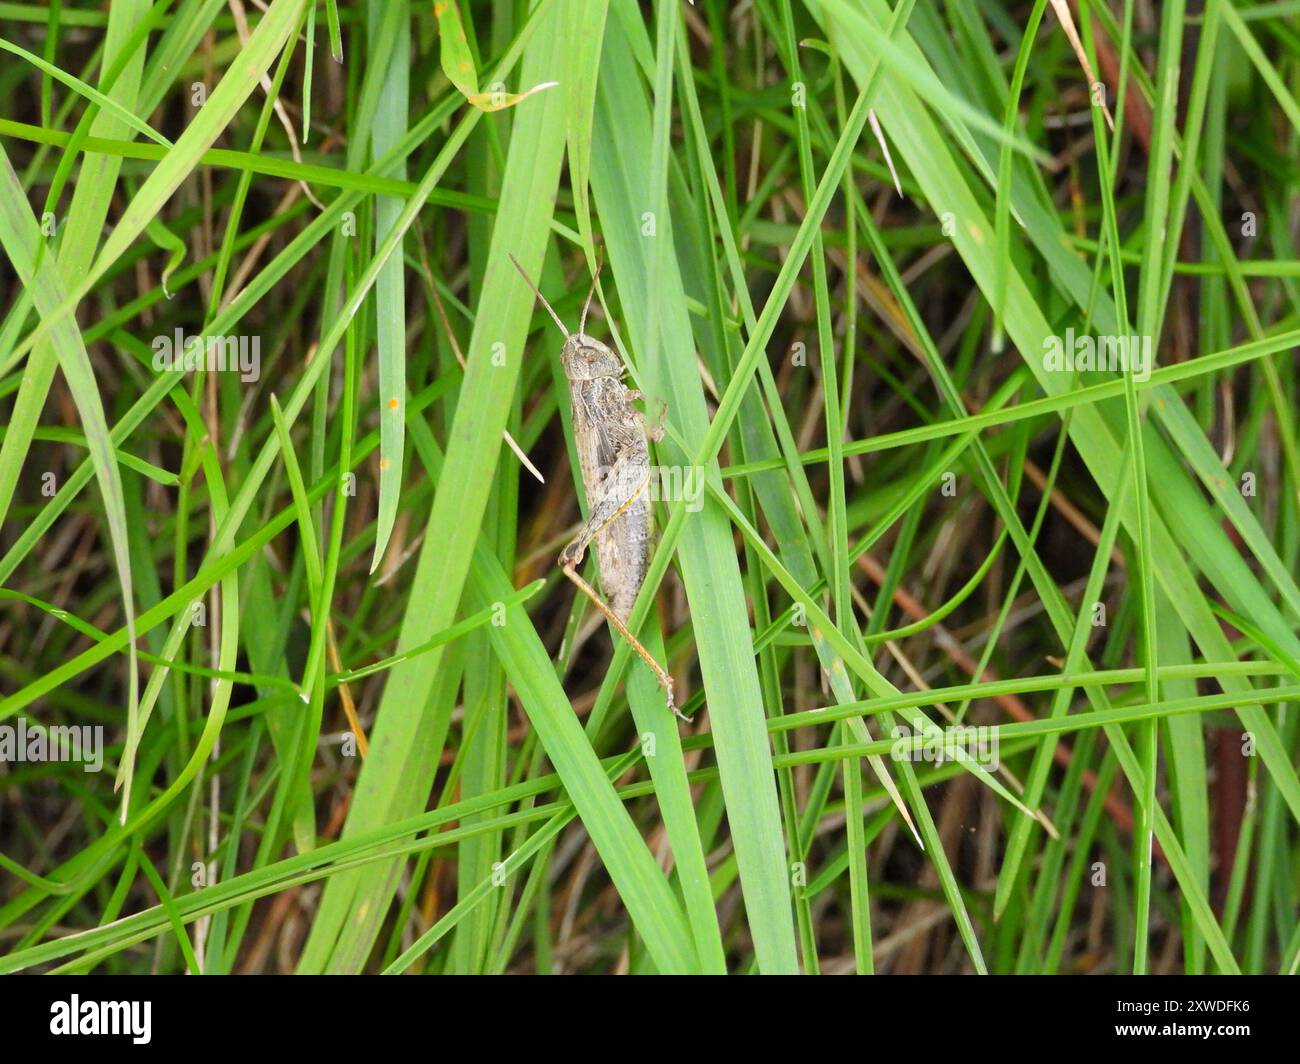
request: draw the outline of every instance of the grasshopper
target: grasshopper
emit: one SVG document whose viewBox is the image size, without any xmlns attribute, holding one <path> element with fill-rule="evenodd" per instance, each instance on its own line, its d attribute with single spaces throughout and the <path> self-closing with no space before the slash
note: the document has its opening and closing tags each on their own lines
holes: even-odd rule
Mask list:
<svg viewBox="0 0 1300 1064">
<path fill-rule="evenodd" d="M 648 569 L 651 522 L 648 488 L 651 474 L 648 441 L 663 439 L 663 416 L 655 428 L 648 428 L 644 414 L 631 404 L 644 396 L 622 383 L 627 370 L 615 352 L 605 344 L 585 334 L 586 320 L 600 271 L 599 265 L 583 308 L 578 332 L 572 334 L 512 254 L 511 260 L 566 339 L 560 357 L 569 387 L 572 420 L 582 480 L 589 504 L 589 514 L 573 540 L 561 552 L 557 562 L 567 578 L 585 594 L 656 675 L 665 692 L 668 708 L 686 720 L 674 704 L 672 679 L 628 628 L 626 623 Z M 577 571 L 588 547 L 594 542 L 602 589 L 609 598 L 608 604 Z"/>
</svg>

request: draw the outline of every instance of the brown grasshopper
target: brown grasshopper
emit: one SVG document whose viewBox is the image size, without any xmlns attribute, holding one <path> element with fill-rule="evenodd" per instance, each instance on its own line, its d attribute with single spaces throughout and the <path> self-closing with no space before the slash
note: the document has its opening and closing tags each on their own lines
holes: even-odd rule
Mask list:
<svg viewBox="0 0 1300 1064">
<path fill-rule="evenodd" d="M 613 349 L 585 334 L 585 323 L 600 271 L 598 267 L 584 306 L 578 332 L 571 333 L 516 259 L 510 255 L 511 260 L 566 339 L 560 358 L 569 386 L 572 420 L 582 479 L 589 504 L 589 514 L 575 538 L 561 552 L 557 561 L 566 577 L 587 596 L 654 673 L 665 690 L 668 708 L 682 718 L 674 703 L 672 679 L 628 628 L 626 623 L 648 568 L 651 524 L 648 490 L 651 472 L 647 439 L 662 440 L 664 423 L 648 430 L 643 413 L 632 406 L 643 394 L 622 384 L 627 371 Z M 577 571 L 589 544 L 595 543 L 601 586 L 610 601 L 606 603 Z"/>
</svg>

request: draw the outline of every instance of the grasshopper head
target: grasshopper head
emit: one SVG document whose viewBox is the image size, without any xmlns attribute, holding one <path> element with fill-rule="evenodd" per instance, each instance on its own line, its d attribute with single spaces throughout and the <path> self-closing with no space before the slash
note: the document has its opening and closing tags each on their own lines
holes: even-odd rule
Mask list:
<svg viewBox="0 0 1300 1064">
<path fill-rule="evenodd" d="M 621 377 L 625 371 L 616 353 L 603 343 L 582 333 L 574 333 L 569 336 L 561 352 L 561 360 L 568 380 L 590 380 L 603 377 Z"/>
</svg>

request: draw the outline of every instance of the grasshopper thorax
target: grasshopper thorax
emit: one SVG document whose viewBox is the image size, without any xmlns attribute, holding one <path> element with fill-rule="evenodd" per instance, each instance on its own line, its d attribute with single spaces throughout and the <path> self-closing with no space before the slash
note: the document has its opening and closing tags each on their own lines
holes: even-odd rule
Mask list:
<svg viewBox="0 0 1300 1064">
<path fill-rule="evenodd" d="M 580 332 L 569 335 L 561 352 L 561 360 L 566 376 L 570 381 L 591 380 L 608 377 L 621 377 L 625 371 L 617 354 L 602 342 Z"/>
</svg>

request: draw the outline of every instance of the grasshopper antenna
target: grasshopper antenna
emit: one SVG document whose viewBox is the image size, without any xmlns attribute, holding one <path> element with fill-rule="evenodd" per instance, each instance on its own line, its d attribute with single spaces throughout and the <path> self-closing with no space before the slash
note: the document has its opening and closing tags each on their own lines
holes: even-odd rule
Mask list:
<svg viewBox="0 0 1300 1064">
<path fill-rule="evenodd" d="M 552 307 L 528 275 L 522 266 L 512 253 L 507 253 L 510 259 L 534 293 L 536 297 L 546 309 L 566 339 L 571 335 L 566 327 Z"/>
<path fill-rule="evenodd" d="M 603 256 L 597 261 L 597 266 L 586 301 L 584 305 L 580 321 L 579 335 L 585 335 L 585 325 L 589 309 L 592 301 L 603 264 Z"/>
</svg>

